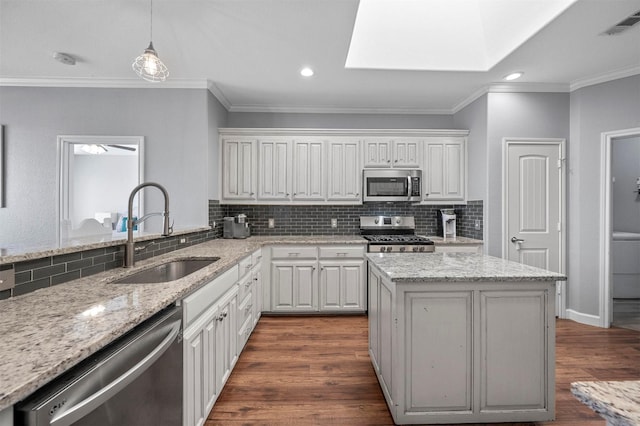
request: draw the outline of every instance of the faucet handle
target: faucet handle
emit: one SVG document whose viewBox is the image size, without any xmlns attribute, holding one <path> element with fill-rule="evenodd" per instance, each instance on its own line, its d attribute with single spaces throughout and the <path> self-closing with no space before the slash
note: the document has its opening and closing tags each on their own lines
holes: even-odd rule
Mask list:
<svg viewBox="0 0 640 426">
<path fill-rule="evenodd" d="M 174 229 L 174 222 L 176 221 L 172 220 L 171 225 L 169 227 L 169 234 L 167 235 L 171 235 L 173 233 Z"/>
</svg>

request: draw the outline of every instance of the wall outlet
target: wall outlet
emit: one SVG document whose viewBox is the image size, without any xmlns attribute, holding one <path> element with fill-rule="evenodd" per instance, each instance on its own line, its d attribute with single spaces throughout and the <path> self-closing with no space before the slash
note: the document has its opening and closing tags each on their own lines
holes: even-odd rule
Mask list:
<svg viewBox="0 0 640 426">
<path fill-rule="evenodd" d="M 331 227 L 333 228 L 337 228 L 338 224 L 337 223 L 337 218 L 332 218 L 331 221 Z"/>
<path fill-rule="evenodd" d="M 275 228 L 275 222 L 274 218 L 269 218 L 268 221 L 268 228 Z"/>
<path fill-rule="evenodd" d="M 180 238 L 179 241 L 180 244 L 182 244 L 186 243 L 186 238 Z"/>
<path fill-rule="evenodd" d="M 475 220 L 475 230 L 480 230 L 481 224 L 480 220 Z"/>
</svg>

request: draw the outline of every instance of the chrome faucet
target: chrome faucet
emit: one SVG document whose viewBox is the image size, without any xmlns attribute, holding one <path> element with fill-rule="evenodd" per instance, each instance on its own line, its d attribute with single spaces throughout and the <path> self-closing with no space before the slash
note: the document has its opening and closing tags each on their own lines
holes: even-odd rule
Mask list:
<svg viewBox="0 0 640 426">
<path fill-rule="evenodd" d="M 160 184 L 152 182 L 147 182 L 139 185 L 133 189 L 129 197 L 128 206 L 127 229 L 127 241 L 125 245 L 124 267 L 126 268 L 133 267 L 135 263 L 134 259 L 135 249 L 133 238 L 133 227 L 143 222 L 150 217 L 162 215 L 163 217 L 163 236 L 169 236 L 173 231 L 173 226 L 169 224 L 169 196 L 167 190 Z M 147 214 L 136 220 L 133 219 L 133 201 L 136 194 L 143 188 L 148 186 L 152 186 L 156 187 L 162 191 L 164 198 L 164 210 L 165 211 Z"/>
</svg>

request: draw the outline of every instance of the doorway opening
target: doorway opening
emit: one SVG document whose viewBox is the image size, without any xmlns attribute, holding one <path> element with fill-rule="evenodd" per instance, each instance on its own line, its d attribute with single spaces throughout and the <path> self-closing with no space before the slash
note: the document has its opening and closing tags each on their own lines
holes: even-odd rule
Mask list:
<svg viewBox="0 0 640 426">
<path fill-rule="evenodd" d="M 640 330 L 640 127 L 622 130 L 602 133 L 601 142 L 601 189 L 600 258 L 602 267 L 600 281 L 600 315 L 602 327 L 618 326 Z"/>
<path fill-rule="evenodd" d="M 85 243 L 117 238 L 127 238 L 124 226 L 128 199 L 131 190 L 143 181 L 144 173 L 143 136 L 73 136 L 58 136 L 58 205 L 56 235 L 58 242 L 62 244 L 71 240 L 80 240 Z M 141 193 L 134 202 L 134 211 L 138 217 L 143 216 Z"/>
</svg>

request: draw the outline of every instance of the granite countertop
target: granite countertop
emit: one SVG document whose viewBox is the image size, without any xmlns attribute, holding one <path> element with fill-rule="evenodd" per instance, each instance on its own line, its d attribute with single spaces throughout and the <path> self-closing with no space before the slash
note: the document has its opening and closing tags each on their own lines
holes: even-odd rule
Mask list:
<svg viewBox="0 0 640 426">
<path fill-rule="evenodd" d="M 387 277 L 397 283 L 426 282 L 436 282 L 511 281 L 550 281 L 567 280 L 565 275 L 529 266 L 495 257 L 473 253 L 439 253 L 368 253 L 367 256 L 370 262 L 374 265 Z"/>
<path fill-rule="evenodd" d="M 571 391 L 576 398 L 599 414 L 607 420 L 607 425 L 618 426 L 635 426 L 640 425 L 640 380 L 634 381 L 602 381 L 576 382 L 571 384 Z"/>
<path fill-rule="evenodd" d="M 464 237 L 458 236 L 454 238 L 444 238 L 440 236 L 425 236 L 433 241 L 437 245 L 478 245 L 476 244 L 483 245 L 483 240 L 473 239 L 475 238 Z"/>
<path fill-rule="evenodd" d="M 2 340 L 0 347 L 0 411 L 14 404 L 164 308 L 189 294 L 214 278 L 260 247 L 275 244 L 366 244 L 360 236 L 276 236 L 272 237 L 252 237 L 244 240 L 216 239 L 139 262 L 131 269 L 118 268 L 23 295 L 0 301 L 0 333 Z M 112 281 L 163 262 L 175 259 L 220 256 L 218 261 L 181 279 L 161 284 L 108 284 Z"/>
<path fill-rule="evenodd" d="M 126 232 L 101 236 L 91 236 L 75 238 L 59 242 L 54 242 L 44 243 L 37 245 L 13 247 L 0 247 L 0 265 L 19 262 L 46 257 L 70 253 L 85 250 L 122 245 L 126 244 L 127 236 Z M 134 235 L 134 242 L 146 241 L 163 237 L 160 233 L 140 232 L 135 230 Z M 211 230 L 210 226 L 191 228 L 177 229 L 170 235 L 173 237 L 190 233 Z"/>
</svg>

